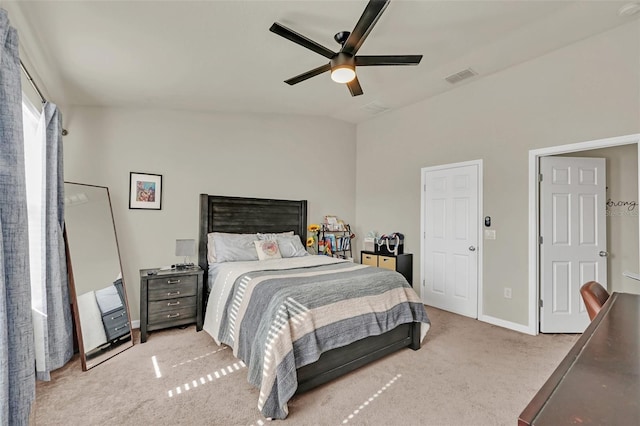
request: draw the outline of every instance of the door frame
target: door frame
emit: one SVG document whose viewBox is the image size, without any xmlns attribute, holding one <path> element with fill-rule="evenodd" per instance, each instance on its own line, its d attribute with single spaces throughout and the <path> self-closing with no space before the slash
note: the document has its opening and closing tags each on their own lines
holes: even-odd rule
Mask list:
<svg viewBox="0 0 640 426">
<path fill-rule="evenodd" d="M 422 291 L 426 279 L 425 274 L 425 264 L 424 260 L 426 231 L 425 224 L 425 197 L 426 185 L 425 174 L 429 172 L 463 167 L 477 165 L 478 177 L 477 181 L 478 189 L 477 209 L 478 215 L 477 269 L 477 319 L 482 319 L 484 316 L 482 307 L 483 307 L 483 233 L 484 226 L 483 215 L 483 159 L 469 161 L 426 167 L 421 168 L 421 195 L 420 224 L 421 228 L 420 249 L 420 279 L 419 283 L 420 289 L 420 298 L 424 301 Z"/>
<path fill-rule="evenodd" d="M 624 145 L 635 144 L 639 152 L 638 159 L 638 196 L 640 200 L 640 133 L 576 143 L 531 150 L 529 152 L 529 233 L 528 242 L 529 246 L 528 311 L 528 324 L 526 330 L 528 334 L 535 335 L 539 334 L 539 306 L 540 290 L 539 286 L 540 274 L 540 257 L 538 239 L 540 230 L 539 225 L 540 221 L 539 206 L 539 188 L 538 181 L 540 157 L 612 147 Z"/>
</svg>

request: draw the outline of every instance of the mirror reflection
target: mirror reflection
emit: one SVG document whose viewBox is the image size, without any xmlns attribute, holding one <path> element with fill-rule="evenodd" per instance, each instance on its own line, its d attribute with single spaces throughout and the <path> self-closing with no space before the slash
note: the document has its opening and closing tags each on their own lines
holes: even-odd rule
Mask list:
<svg viewBox="0 0 640 426">
<path fill-rule="evenodd" d="M 68 247 L 69 275 L 78 340 L 83 370 L 88 369 L 133 346 L 125 286 L 123 279 L 115 227 L 108 189 L 104 187 L 69 182 L 65 182 L 65 230 Z"/>
</svg>

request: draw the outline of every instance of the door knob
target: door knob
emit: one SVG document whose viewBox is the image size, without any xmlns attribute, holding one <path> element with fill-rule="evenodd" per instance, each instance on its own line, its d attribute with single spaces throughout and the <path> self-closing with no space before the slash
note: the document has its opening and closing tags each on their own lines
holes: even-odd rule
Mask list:
<svg viewBox="0 0 640 426">
<path fill-rule="evenodd" d="M 606 251 L 600 251 L 599 254 L 600 257 L 606 257 L 608 256 L 608 252 Z"/>
<path fill-rule="evenodd" d="M 476 250 L 476 247 L 474 246 L 470 246 L 469 249 L 469 251 L 473 251 L 472 252 Z"/>
</svg>

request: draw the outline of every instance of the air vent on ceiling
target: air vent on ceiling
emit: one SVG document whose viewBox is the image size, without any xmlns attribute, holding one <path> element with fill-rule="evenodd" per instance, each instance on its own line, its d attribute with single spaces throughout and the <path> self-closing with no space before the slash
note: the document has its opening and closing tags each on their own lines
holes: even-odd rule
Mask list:
<svg viewBox="0 0 640 426">
<path fill-rule="evenodd" d="M 373 101 L 361 107 L 361 109 L 362 109 L 373 115 L 382 113 L 387 111 L 391 108 L 386 106 L 379 101 Z"/>
<path fill-rule="evenodd" d="M 446 81 L 452 84 L 454 84 L 477 75 L 477 72 L 476 72 L 470 68 L 467 68 L 467 69 L 460 71 L 449 76 L 445 78 Z"/>
</svg>

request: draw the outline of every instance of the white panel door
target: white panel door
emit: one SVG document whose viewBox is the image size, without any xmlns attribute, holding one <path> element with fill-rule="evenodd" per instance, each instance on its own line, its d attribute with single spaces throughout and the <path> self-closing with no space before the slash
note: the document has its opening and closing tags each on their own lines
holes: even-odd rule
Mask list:
<svg viewBox="0 0 640 426">
<path fill-rule="evenodd" d="M 424 279 L 422 284 L 421 295 L 425 304 L 477 319 L 478 281 L 478 249 L 479 200 L 478 196 L 479 172 L 478 165 L 454 166 L 450 168 L 423 171 L 424 193 L 423 219 L 424 239 L 423 251 Z"/>
<path fill-rule="evenodd" d="M 589 319 L 579 291 L 582 284 L 595 279 L 607 288 L 606 215 L 606 189 L 605 158 L 541 157 L 540 162 L 540 169 L 542 176 L 540 187 L 540 225 L 542 241 L 540 248 L 540 294 L 542 306 L 540 310 L 540 331 L 550 333 L 582 333 L 589 323 Z"/>
</svg>

